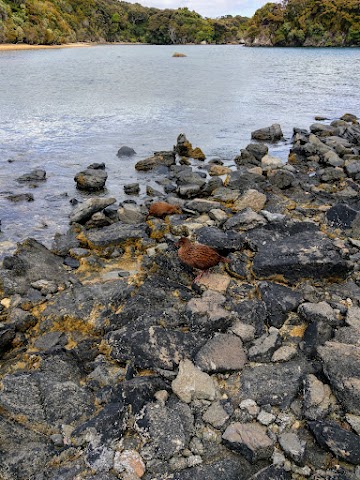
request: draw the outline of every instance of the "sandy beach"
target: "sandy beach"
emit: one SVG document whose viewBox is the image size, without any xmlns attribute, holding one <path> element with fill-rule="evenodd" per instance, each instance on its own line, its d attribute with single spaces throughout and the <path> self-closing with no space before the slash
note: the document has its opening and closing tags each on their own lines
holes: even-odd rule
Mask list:
<svg viewBox="0 0 360 480">
<path fill-rule="evenodd" d="M 71 48 L 88 47 L 96 45 L 96 43 L 82 43 L 78 42 L 80 43 L 73 43 L 57 45 L 40 45 L 18 44 L 0 44 L 0 51 L 17 50 L 41 49 L 52 49 L 67 48 Z"/>
</svg>

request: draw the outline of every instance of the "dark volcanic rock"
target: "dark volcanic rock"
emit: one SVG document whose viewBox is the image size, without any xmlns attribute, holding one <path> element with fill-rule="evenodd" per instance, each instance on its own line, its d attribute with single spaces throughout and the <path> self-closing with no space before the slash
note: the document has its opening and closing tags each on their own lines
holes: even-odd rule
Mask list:
<svg viewBox="0 0 360 480">
<path fill-rule="evenodd" d="M 240 303 L 233 304 L 233 308 L 238 314 L 241 322 L 255 327 L 256 333 L 256 337 L 261 335 L 266 332 L 267 310 L 265 302 L 256 299 L 252 300 L 246 300 Z"/>
<path fill-rule="evenodd" d="M 161 325 L 165 327 L 182 327 L 187 321 L 183 314 L 186 306 L 178 302 L 172 292 L 177 291 L 182 299 L 186 301 L 193 297 L 188 289 L 179 283 L 182 274 L 177 256 L 173 255 L 172 257 L 158 255 L 156 264 L 160 267 L 158 274 L 147 278 L 137 291 L 126 303 L 120 314 L 112 317 L 109 329 L 114 330 L 126 325 L 131 324 L 134 329 L 140 330 L 155 325 Z M 176 277 L 176 281 L 171 277 Z"/>
<path fill-rule="evenodd" d="M 75 175 L 74 179 L 77 184 L 77 188 L 81 190 L 90 191 L 98 191 L 103 189 L 105 185 L 108 176 L 105 170 L 96 168 L 88 168 L 85 170 L 80 172 Z"/>
<path fill-rule="evenodd" d="M 249 151 L 259 162 L 268 152 L 268 146 L 260 143 L 252 143 L 248 145 L 247 144 L 246 150 Z"/>
<path fill-rule="evenodd" d="M 310 420 L 321 419 L 325 417 L 329 411 L 330 405 L 330 400 L 331 390 L 329 385 L 322 383 L 314 374 L 308 374 L 304 379 L 304 391 L 303 410 L 305 418 Z"/>
<path fill-rule="evenodd" d="M 339 325 L 335 312 L 329 304 L 325 302 L 314 303 L 306 302 L 299 307 L 298 311 L 300 318 L 309 323 L 304 335 L 303 340 L 302 348 L 305 353 L 311 357 L 315 355 L 316 353 L 317 346 L 322 345 L 327 341 L 330 340 L 333 335 L 333 328 Z"/>
<path fill-rule="evenodd" d="M 265 303 L 267 310 L 267 316 L 269 324 L 278 328 L 282 326 L 287 317 L 288 313 L 296 309 L 302 300 L 302 295 L 299 293 L 287 287 L 270 282 L 259 282 L 259 289 L 262 299 Z"/>
<path fill-rule="evenodd" d="M 268 146 L 260 143 L 251 143 L 244 149 L 240 150 L 240 156 L 235 158 L 235 163 L 241 166 L 245 165 L 249 167 L 260 166 L 261 160 L 268 152 Z"/>
<path fill-rule="evenodd" d="M 259 338 L 254 341 L 251 347 L 248 352 L 249 360 L 253 362 L 269 362 L 273 354 L 278 348 L 281 344 L 281 338 L 278 333 L 277 329 L 271 328 L 273 329 L 269 329 L 269 333 L 263 335 Z"/>
<path fill-rule="evenodd" d="M 303 340 L 301 347 L 305 354 L 312 358 L 316 355 L 318 345 L 322 345 L 326 342 L 332 338 L 333 332 L 332 326 L 323 321 L 316 321 L 309 324 L 304 333 Z"/>
<path fill-rule="evenodd" d="M 76 206 L 70 215 L 70 223 L 83 223 L 90 219 L 93 214 L 102 210 L 116 202 L 116 198 L 96 198 L 96 197 L 87 200 L 84 202 Z"/>
<path fill-rule="evenodd" d="M 162 152 L 155 152 L 153 156 L 140 161 L 135 164 L 135 169 L 145 171 L 151 170 L 155 168 L 160 166 L 164 166 L 168 167 L 175 164 L 175 156 L 174 152 L 170 151 L 166 151 Z"/>
<path fill-rule="evenodd" d="M 41 328 L 41 332 L 51 328 L 56 323 L 60 324 L 65 323 L 67 319 L 71 319 L 70 324 L 77 322 L 77 329 L 92 331 L 102 331 L 106 323 L 107 319 L 111 318 L 127 298 L 131 295 L 133 288 L 121 280 L 106 283 L 77 286 L 54 295 L 41 314 L 42 321 Z"/>
<path fill-rule="evenodd" d="M 237 190 L 241 193 L 243 193 L 250 189 L 260 190 L 259 191 L 267 185 L 267 179 L 262 175 L 255 173 L 251 173 L 245 168 L 241 167 L 240 169 L 231 173 L 227 182 L 227 188 L 233 190 Z"/>
<path fill-rule="evenodd" d="M 64 234 L 56 233 L 54 237 L 54 240 L 51 247 L 51 251 L 57 255 L 65 256 L 69 254 L 70 249 L 77 248 L 81 245 L 77 237 L 79 233 L 73 225 Z"/>
<path fill-rule="evenodd" d="M 37 322 L 36 318 L 29 312 L 23 310 L 19 308 L 13 308 L 9 314 L 9 322 L 15 327 L 16 331 L 25 332 L 30 328 L 34 326 Z"/>
<path fill-rule="evenodd" d="M 34 197 L 33 194 L 29 193 L 24 193 L 22 194 L 16 194 L 7 196 L 6 198 L 11 201 L 15 203 L 17 203 L 23 201 L 30 202 L 34 201 Z"/>
<path fill-rule="evenodd" d="M 330 341 L 323 346 L 318 347 L 318 353 L 323 363 L 323 369 L 338 400 L 341 402 L 348 412 L 360 415 L 360 347 L 357 345 L 344 344 Z"/>
<path fill-rule="evenodd" d="M 138 426 L 150 435 L 151 439 L 148 446 L 151 450 L 154 456 L 163 460 L 168 460 L 177 453 L 184 449 L 189 439 L 191 431 L 193 427 L 193 418 L 189 407 L 185 403 L 176 402 L 170 407 L 159 404 L 148 404 L 145 409 L 145 413 L 143 417 L 137 421 Z"/>
<path fill-rule="evenodd" d="M 232 272 L 233 275 L 238 278 L 243 278 L 245 279 L 250 278 L 251 274 L 249 266 L 249 258 L 244 254 L 240 252 L 234 252 L 229 255 L 228 258 L 230 262 L 227 266 L 227 269 Z"/>
<path fill-rule="evenodd" d="M 359 214 L 359 212 L 345 204 L 337 204 L 329 209 L 326 213 L 326 217 L 330 225 L 335 228 L 348 229 L 352 228 L 352 224 L 356 218 Z"/>
<path fill-rule="evenodd" d="M 251 134 L 251 138 L 256 140 L 265 141 L 275 141 L 280 140 L 283 136 L 283 134 L 281 128 L 279 124 L 274 124 L 269 127 L 262 128 L 252 132 Z"/>
<path fill-rule="evenodd" d="M 339 323 L 337 319 L 336 314 L 333 308 L 326 302 L 310 303 L 312 302 L 305 302 L 299 307 L 298 312 L 302 319 L 308 322 L 316 322 L 321 321 L 326 323 L 332 326 L 338 326 Z"/>
<path fill-rule="evenodd" d="M 122 157 L 123 156 L 127 157 L 135 155 L 136 153 L 134 149 L 130 147 L 126 146 L 123 146 L 118 150 L 117 155 L 118 157 Z"/>
<path fill-rule="evenodd" d="M 360 465 L 360 437 L 354 433 L 346 430 L 342 428 L 334 422 L 316 421 L 310 421 L 308 424 L 313 434 L 320 445 L 330 450 L 335 456 L 351 464 Z"/>
<path fill-rule="evenodd" d="M 278 466 L 272 465 L 270 466 L 265 468 L 249 478 L 248 480 L 291 480 L 291 474 L 284 469 L 285 468 Z"/>
<path fill-rule="evenodd" d="M 72 436 L 77 437 L 85 436 L 88 430 L 94 432 L 102 443 L 107 444 L 121 438 L 126 426 L 125 419 L 125 415 L 126 409 L 124 403 L 120 401 L 118 401 L 105 406 L 97 415 L 81 425 L 73 431 Z"/>
<path fill-rule="evenodd" d="M 79 386 L 79 384 L 71 378 L 62 378 L 58 375 L 54 376 L 52 372 L 45 368 L 43 372 L 25 373 L 20 373 L 12 375 L 6 375 L 3 380 L 3 387 L 1 395 L 0 403 L 2 407 L 13 415 L 21 414 L 26 416 L 30 421 L 43 423 L 46 422 L 53 426 L 61 425 L 62 423 L 69 424 L 80 419 L 83 415 L 87 415 L 91 413 L 93 408 L 92 396 L 88 390 Z M 73 370 L 69 363 L 66 371 Z M 59 366 L 54 362 L 54 367 Z"/>
<path fill-rule="evenodd" d="M 296 178 L 295 174 L 291 172 L 284 169 L 279 169 L 275 171 L 269 176 L 269 180 L 272 185 L 282 190 L 286 189 L 296 184 Z"/>
<path fill-rule="evenodd" d="M 186 358 L 192 358 L 204 342 L 199 336 L 192 333 L 163 328 L 158 326 L 151 326 L 140 331 L 136 330 L 131 326 L 127 326 L 119 330 L 109 333 L 106 338 L 111 348 L 111 356 L 115 359 L 120 361 L 133 360 L 136 367 L 144 369 L 149 368 L 154 369 L 158 368 L 172 370 L 178 365 L 181 359 Z"/>
<path fill-rule="evenodd" d="M 238 455 L 237 458 L 231 458 L 219 460 L 207 465 L 206 464 L 191 468 L 188 468 L 174 474 L 174 480 L 247 480 L 252 469 L 244 458 Z"/>
<path fill-rule="evenodd" d="M 0 416 L 1 459 L 0 466 L 0 477 L 5 479 L 28 480 L 37 476 L 41 472 L 45 471 L 47 463 L 53 453 L 53 449 L 47 436 L 36 432 L 14 421 L 10 421 L 2 416 Z"/>
<path fill-rule="evenodd" d="M 351 268 L 338 252 L 328 237 L 318 231 L 315 225 L 304 223 L 289 225 L 287 232 L 281 231 L 282 227 L 277 232 L 277 227 L 272 225 L 268 228 L 252 230 L 248 235 L 248 241 L 258 249 L 254 259 L 253 268 L 254 273 L 258 278 L 276 275 L 283 275 L 288 281 L 295 282 L 302 278 L 315 278 L 328 277 L 343 278 L 348 274 Z"/>
<path fill-rule="evenodd" d="M 0 323 L 0 358 L 4 352 L 11 347 L 12 342 L 15 337 L 15 331 L 14 327 L 2 325 Z"/>
<path fill-rule="evenodd" d="M 239 250 L 243 245 L 243 237 L 239 233 L 229 230 L 225 232 L 217 228 L 213 227 L 202 227 L 196 231 L 196 234 L 198 242 L 205 244 L 214 248 L 220 251 L 232 251 Z"/>
<path fill-rule="evenodd" d="M 131 406 L 132 413 L 136 415 L 141 411 L 145 404 L 146 404 L 153 400 L 156 391 L 168 389 L 169 388 L 165 381 L 159 376 L 146 376 L 144 377 L 136 377 L 130 380 L 125 380 L 121 385 L 121 397 L 126 405 Z"/>
<path fill-rule="evenodd" d="M 319 136 L 329 136 L 336 135 L 336 128 L 332 127 L 332 126 L 319 123 L 315 123 L 310 126 L 310 131 L 314 134 L 315 134 Z"/>
<path fill-rule="evenodd" d="M 100 229 L 94 229 L 90 231 L 84 232 L 85 240 L 91 245 L 95 247 L 101 248 L 109 246 L 120 246 L 130 240 L 144 239 L 148 237 L 147 232 L 148 228 L 145 224 L 133 225 L 123 224 L 119 222 Z"/>
<path fill-rule="evenodd" d="M 174 151 L 179 155 L 185 157 L 191 157 L 192 151 L 192 145 L 188 140 L 185 134 L 181 133 L 177 138 L 177 143 L 175 147 L 174 145 Z"/>
<path fill-rule="evenodd" d="M 38 181 L 42 181 L 46 180 L 46 173 L 45 171 L 40 169 L 36 169 L 29 173 L 21 176 L 16 180 L 21 183 L 27 182 Z"/>
<path fill-rule="evenodd" d="M 124 192 L 128 195 L 138 195 L 140 192 L 140 184 L 138 183 L 134 183 L 130 184 L 124 185 Z"/>
<path fill-rule="evenodd" d="M 103 170 L 105 170 L 105 163 L 103 162 L 100 163 L 96 162 L 94 163 L 93 163 L 87 166 L 88 169 Z"/>
<path fill-rule="evenodd" d="M 57 285 L 69 283 L 71 278 L 63 265 L 63 258 L 52 253 L 43 245 L 33 239 L 26 239 L 23 243 L 19 244 L 16 253 L 11 257 L 5 257 L 3 264 L 7 271 L 3 272 L 1 280 L 5 294 L 9 295 L 15 292 L 23 295 L 31 289 L 31 284 L 39 280 L 46 280 L 56 282 Z"/>
<path fill-rule="evenodd" d="M 233 317 L 229 311 L 223 308 L 226 298 L 220 294 L 208 290 L 203 294 L 201 298 L 193 298 L 187 303 L 186 310 L 186 318 L 192 330 L 201 332 L 208 336 L 217 331 L 225 332 L 230 325 L 233 319 Z"/>
<path fill-rule="evenodd" d="M 283 408 L 291 404 L 297 395 L 304 375 L 310 373 L 312 369 L 312 365 L 301 359 L 296 361 L 292 361 L 270 365 L 263 365 L 245 366 L 241 374 L 240 381 L 240 391 L 243 399 L 252 398 L 260 405 L 278 405 Z"/>
</svg>

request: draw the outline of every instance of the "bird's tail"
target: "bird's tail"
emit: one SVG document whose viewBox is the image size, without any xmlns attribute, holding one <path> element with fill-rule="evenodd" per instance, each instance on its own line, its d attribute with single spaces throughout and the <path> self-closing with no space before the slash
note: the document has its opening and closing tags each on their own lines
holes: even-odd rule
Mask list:
<svg viewBox="0 0 360 480">
<path fill-rule="evenodd" d="M 230 264 L 231 262 L 231 260 L 230 259 L 225 257 L 221 257 L 221 260 L 219 260 L 225 264 Z"/>
</svg>

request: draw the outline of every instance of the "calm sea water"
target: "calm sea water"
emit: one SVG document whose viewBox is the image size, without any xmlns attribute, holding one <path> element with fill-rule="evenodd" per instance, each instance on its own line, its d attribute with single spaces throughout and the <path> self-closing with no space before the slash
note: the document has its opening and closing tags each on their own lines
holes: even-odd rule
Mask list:
<svg viewBox="0 0 360 480">
<path fill-rule="evenodd" d="M 239 150 L 249 144 L 251 131 L 279 122 L 288 141 L 271 147 L 269 152 L 286 159 L 293 126 L 308 128 L 317 114 L 333 119 L 347 112 L 360 116 L 360 49 L 258 49 L 239 46 L 135 46 L 110 45 L 89 48 L 0 52 L 0 218 L 3 222 L 0 237 L 0 256 L 12 251 L 16 242 L 31 236 L 50 246 L 54 233 L 66 231 L 71 198 L 84 198 L 75 188 L 74 175 L 92 162 L 105 162 L 108 173 L 107 194 L 124 200 L 123 184 L 141 181 L 143 196 L 146 183 L 153 183 L 152 175 L 136 173 L 134 163 L 158 150 L 171 149 L 179 133 L 185 133 L 194 146 L 200 146 L 208 157 L 221 157 L 229 166 Z M 18 184 L 15 178 L 36 168 L 44 168 L 48 179 L 35 188 Z M 14 204 L 5 198 L 9 193 L 30 192 L 35 196 L 35 202 Z M 137 156 L 131 160 L 119 159 L 115 154 L 123 144 L 136 149 Z M 186 58 L 172 58 L 174 51 L 186 53 Z"/>
</svg>

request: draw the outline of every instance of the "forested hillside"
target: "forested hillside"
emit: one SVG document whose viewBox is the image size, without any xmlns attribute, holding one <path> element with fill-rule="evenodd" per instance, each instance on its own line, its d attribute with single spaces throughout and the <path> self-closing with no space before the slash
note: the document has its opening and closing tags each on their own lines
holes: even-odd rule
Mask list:
<svg viewBox="0 0 360 480">
<path fill-rule="evenodd" d="M 0 43 L 59 44 L 73 42 L 143 42 L 157 44 L 212 43 L 237 43 L 244 42 L 249 45 L 280 46 L 360 46 L 360 0 L 285 0 L 281 3 L 268 3 L 258 10 L 251 19 L 230 15 L 216 19 L 203 18 L 197 13 L 186 8 L 161 10 L 114 0 L 0 0 Z"/>
<path fill-rule="evenodd" d="M 145 42 L 157 44 L 198 43 L 205 41 L 211 43 L 221 43 L 238 42 L 247 18 L 227 16 L 219 19 L 205 19 L 195 12 L 185 8 L 160 10 L 155 8 L 147 8 L 140 5 L 112 0 L 20 0 L 11 1 L 0 0 L 0 42 L 16 43 L 21 42 L 32 44 L 58 44 L 72 42 L 113 42 L 117 41 L 132 42 Z"/>
<path fill-rule="evenodd" d="M 257 45 L 296 46 L 335 46 L 360 45 L 360 0 L 285 0 L 282 4 L 276 3 L 268 3 L 256 11 L 254 17 L 250 20 L 247 32 L 247 38 L 250 43 Z"/>
</svg>

